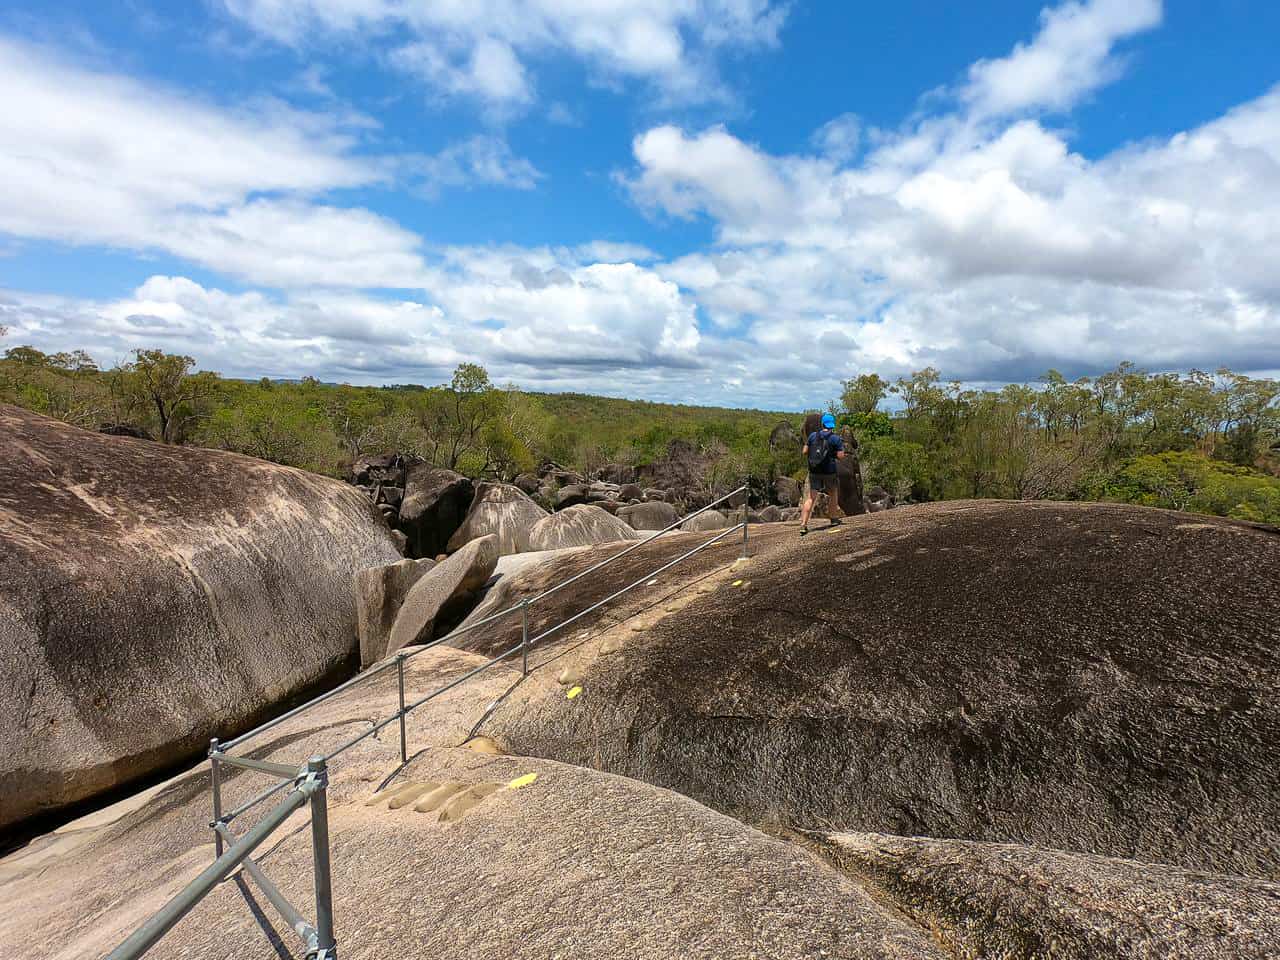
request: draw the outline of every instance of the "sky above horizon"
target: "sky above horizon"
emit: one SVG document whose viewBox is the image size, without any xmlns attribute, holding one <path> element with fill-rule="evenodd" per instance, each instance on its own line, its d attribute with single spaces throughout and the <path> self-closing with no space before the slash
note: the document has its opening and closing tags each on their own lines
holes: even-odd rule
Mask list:
<svg viewBox="0 0 1280 960">
<path fill-rule="evenodd" d="M 762 0 L 212 0 L 181 5 L 148 0 L 46 0 L 38 11 L 0 4 L 0 323 L 11 329 L 3 344 L 87 350 L 105 366 L 144 346 L 185 353 L 226 376 L 300 378 L 367 384 L 445 382 L 458 362 L 482 362 L 497 382 L 665 401 L 808 409 L 835 395 L 840 380 L 871 370 L 891 378 L 933 365 L 946 378 L 984 384 L 1033 380 L 1052 367 L 1071 377 L 1100 373 L 1127 359 L 1146 369 L 1231 369 L 1276 375 L 1280 360 L 1280 3 L 1136 0 L 871 4 Z"/>
</svg>

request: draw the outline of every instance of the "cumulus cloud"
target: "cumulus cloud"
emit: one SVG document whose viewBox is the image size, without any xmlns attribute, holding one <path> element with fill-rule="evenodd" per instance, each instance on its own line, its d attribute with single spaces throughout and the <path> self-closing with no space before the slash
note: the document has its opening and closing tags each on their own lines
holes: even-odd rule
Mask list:
<svg viewBox="0 0 1280 960">
<path fill-rule="evenodd" d="M 624 179 L 642 207 L 680 218 L 708 217 L 716 227 L 716 247 L 657 267 L 695 298 L 719 328 L 737 330 L 745 343 L 816 377 L 828 361 L 841 370 L 874 369 L 899 374 L 931 364 L 956 377 L 993 381 L 1033 377 L 1049 367 L 1092 371 L 1130 357 L 1154 366 L 1275 368 L 1280 362 L 1280 275 L 1265 262 L 1280 241 L 1280 87 L 1216 120 L 1168 139 L 1134 144 L 1095 159 L 1073 152 L 1068 137 L 1028 113 L 1061 109 L 1119 74 L 1113 48 L 1120 39 L 1159 22 L 1160 4 L 1095 2 L 1046 10 L 1037 36 L 1005 58 L 975 64 L 951 113 L 923 115 L 897 131 L 872 131 L 862 155 L 844 148 L 847 116 L 815 135 L 813 154 L 772 155 L 718 127 L 692 133 L 666 125 L 638 135 L 633 146 L 637 170 Z M 808 360 L 806 345 L 828 343 L 821 363 Z"/>
<path fill-rule="evenodd" d="M 1032 42 L 1018 45 L 1007 57 L 979 61 L 971 66 L 961 96 L 974 114 L 984 117 L 1011 114 L 1030 109 L 1067 110 L 1081 98 L 1116 78 L 1124 65 L 1114 52 L 1117 41 L 1158 26 L 1162 18 L 1162 0 L 1090 0 L 1086 2 L 1069 2 L 1041 11 L 1041 29 Z"/>
<path fill-rule="evenodd" d="M 776 44 L 788 5 L 767 0 L 637 0 L 627 3 L 565 3 L 560 0 L 474 0 L 464 3 L 412 0 L 222 0 L 227 11 L 256 30 L 283 43 L 299 46 L 359 35 L 386 50 L 390 64 L 422 80 L 434 95 L 471 95 L 487 103 L 510 107 L 529 103 L 535 96 L 534 81 L 526 64 L 535 57 L 564 53 L 581 61 L 604 80 L 637 79 L 654 84 L 665 96 L 686 101 L 711 98 L 722 94 L 713 63 L 719 51 L 726 48 L 749 48 Z"/>
</svg>

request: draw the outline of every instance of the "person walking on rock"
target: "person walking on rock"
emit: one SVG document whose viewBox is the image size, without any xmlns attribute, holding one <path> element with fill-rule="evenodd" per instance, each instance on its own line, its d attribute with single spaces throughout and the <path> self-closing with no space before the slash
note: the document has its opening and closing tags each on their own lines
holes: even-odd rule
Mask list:
<svg viewBox="0 0 1280 960">
<path fill-rule="evenodd" d="M 803 450 L 807 458 L 809 470 L 809 481 L 801 516 L 802 525 L 800 531 L 802 537 L 808 533 L 808 522 L 814 506 L 816 495 L 825 492 L 827 496 L 828 514 L 831 526 L 839 525 L 837 496 L 838 482 L 836 461 L 846 456 L 844 443 L 840 436 L 834 432 L 836 424 L 833 416 L 828 413 L 821 417 L 821 428 L 808 435 Z"/>
</svg>

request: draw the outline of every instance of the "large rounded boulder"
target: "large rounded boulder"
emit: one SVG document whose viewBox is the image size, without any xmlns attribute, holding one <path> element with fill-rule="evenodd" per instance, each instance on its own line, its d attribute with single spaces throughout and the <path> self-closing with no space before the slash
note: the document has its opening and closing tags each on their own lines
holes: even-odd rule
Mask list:
<svg viewBox="0 0 1280 960">
<path fill-rule="evenodd" d="M 932 504 L 863 516 L 801 540 L 784 527 L 753 529 L 751 561 L 705 591 L 690 589 L 668 614 L 643 623 L 643 643 L 622 632 L 607 655 L 573 652 L 584 695 L 513 702 L 496 714 L 486 730 L 516 751 L 592 765 L 677 790 L 751 821 L 802 827 L 1028 844 L 1246 876 L 1280 877 L 1280 534 L 1275 528 L 1123 505 L 979 501 Z M 651 565 L 688 547 L 659 540 L 642 560 Z M 567 602 L 540 614 L 553 622 L 574 610 Z"/>
<path fill-rule="evenodd" d="M 531 529 L 529 539 L 530 549 L 534 551 L 553 550 L 638 539 L 641 535 L 625 522 L 598 506 L 584 504 L 570 507 L 539 520 Z"/>
<path fill-rule="evenodd" d="M 0 828 L 75 803 L 190 757 L 212 738 L 245 727 L 283 700 L 350 670 L 356 657 L 357 615 L 351 584 L 355 572 L 399 560 L 390 532 L 361 491 L 335 480 L 225 452 L 171 446 L 86 432 L 14 407 L 0 405 L 0 655 L 5 683 L 0 702 Z"/>
<path fill-rule="evenodd" d="M 451 470 L 434 466 L 428 463 L 419 463 L 408 469 L 397 523 L 407 536 L 411 556 L 418 558 L 433 558 L 444 551 L 450 539 L 462 524 L 472 503 L 475 491 L 471 480 Z"/>
<path fill-rule="evenodd" d="M 511 484 L 483 482 L 477 486 L 474 500 L 465 518 L 448 542 L 448 552 L 454 552 L 475 539 L 492 534 L 496 536 L 499 556 L 523 552 L 530 550 L 529 535 L 533 525 L 550 514 L 519 489 Z"/>
</svg>

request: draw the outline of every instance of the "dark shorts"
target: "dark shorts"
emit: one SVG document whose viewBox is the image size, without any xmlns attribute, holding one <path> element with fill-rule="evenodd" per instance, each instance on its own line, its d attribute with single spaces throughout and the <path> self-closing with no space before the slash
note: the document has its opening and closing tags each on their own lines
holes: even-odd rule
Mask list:
<svg viewBox="0 0 1280 960">
<path fill-rule="evenodd" d="M 836 488 L 838 478 L 836 473 L 809 473 L 809 486 L 810 490 L 816 493 L 828 491 Z"/>
</svg>

